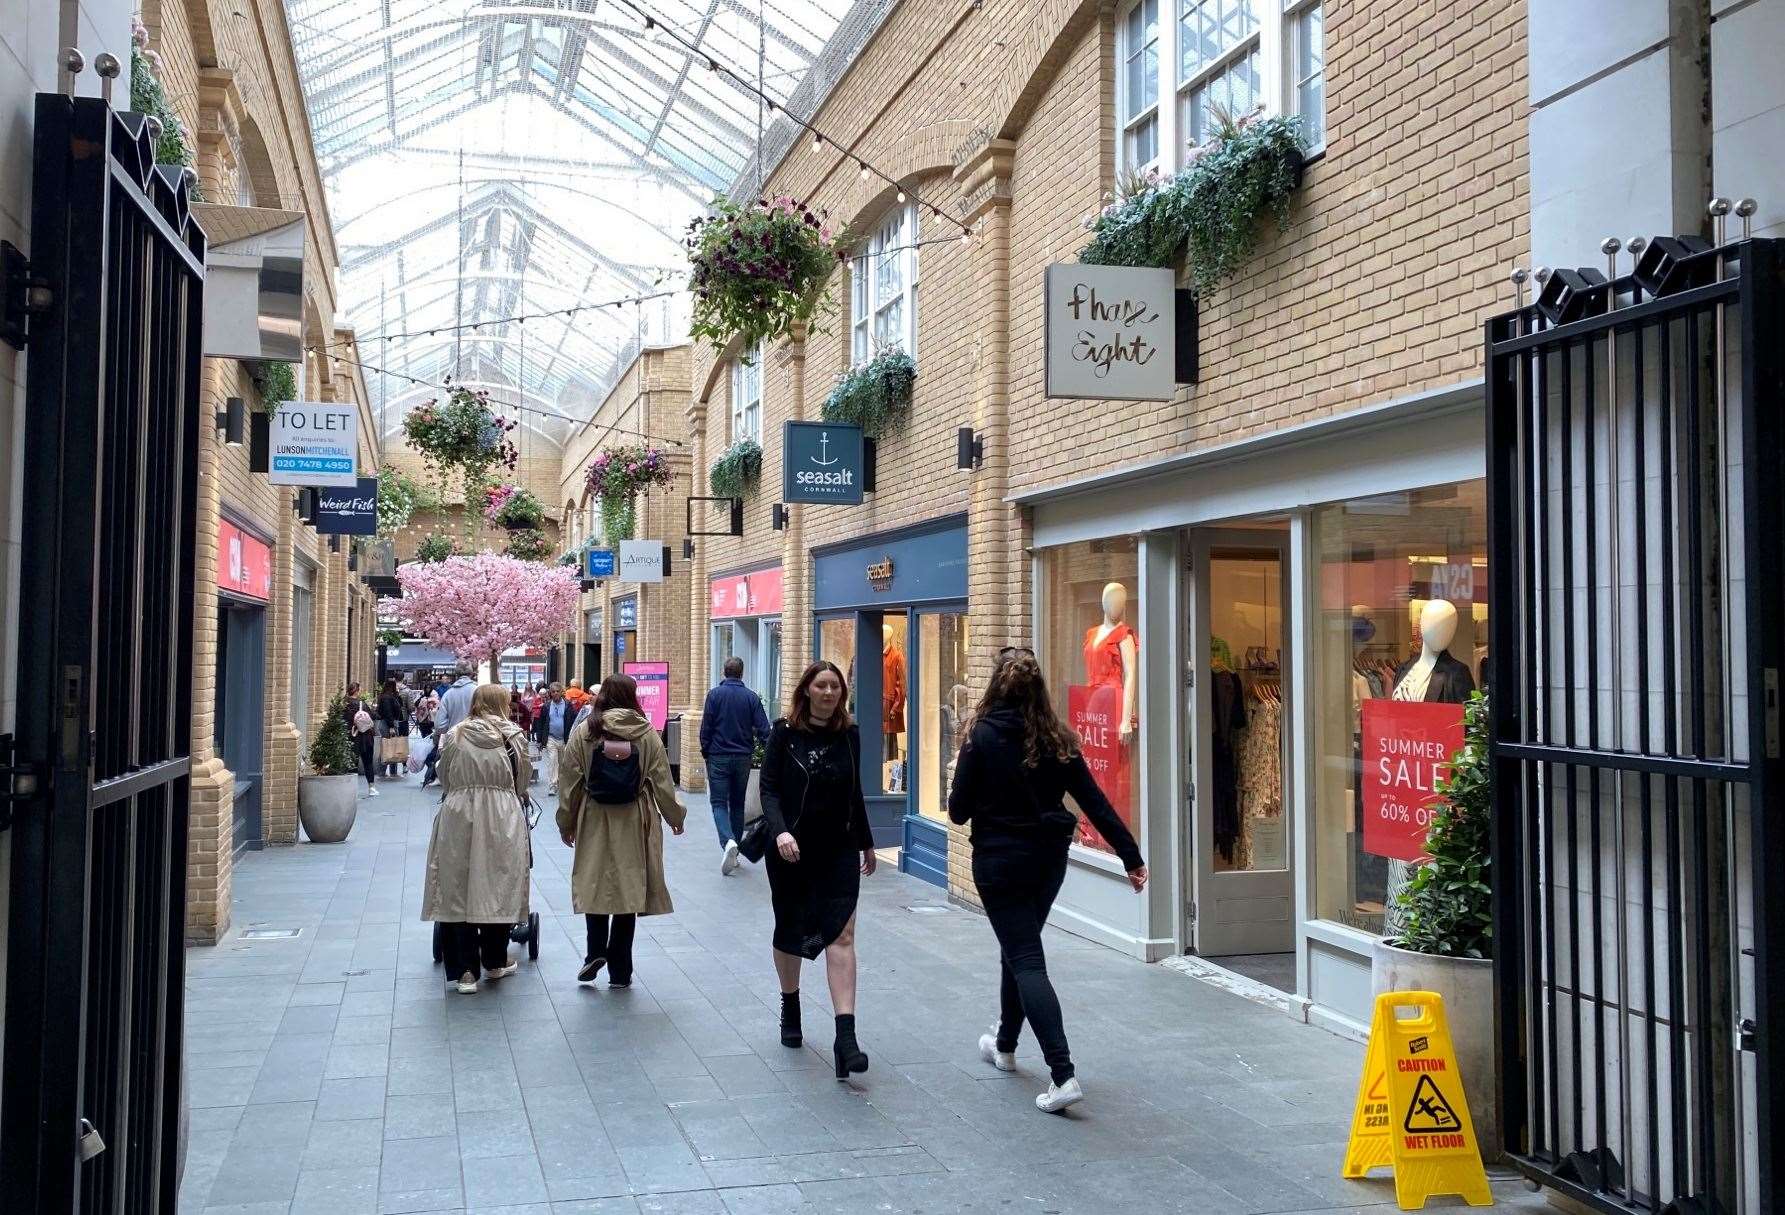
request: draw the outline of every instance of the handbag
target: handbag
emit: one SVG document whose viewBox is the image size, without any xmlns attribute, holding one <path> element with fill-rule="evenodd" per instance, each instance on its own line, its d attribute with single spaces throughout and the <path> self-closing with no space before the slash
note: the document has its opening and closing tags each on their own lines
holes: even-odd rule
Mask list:
<svg viewBox="0 0 1785 1215">
<path fill-rule="evenodd" d="M 761 863 L 770 843 L 767 817 L 759 817 L 747 823 L 737 842 L 739 853 L 752 863 Z"/>
</svg>

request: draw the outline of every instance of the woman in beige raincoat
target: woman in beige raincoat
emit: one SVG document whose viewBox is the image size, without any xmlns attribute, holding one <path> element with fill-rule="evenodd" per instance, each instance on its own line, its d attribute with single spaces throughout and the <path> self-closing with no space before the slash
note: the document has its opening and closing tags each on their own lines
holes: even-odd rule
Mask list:
<svg viewBox="0 0 1785 1215">
<path fill-rule="evenodd" d="M 632 978 L 632 949 L 638 915 L 666 914 L 674 910 L 664 877 L 662 820 L 676 836 L 682 834 L 685 809 L 676 797 L 666 749 L 640 708 L 635 681 L 627 675 L 610 675 L 600 686 L 591 715 L 573 729 L 559 759 L 557 823 L 564 843 L 575 847 L 572 877 L 573 911 L 586 915 L 587 953 L 577 979 L 591 983 L 607 965 L 610 988 L 629 988 Z"/>
<path fill-rule="evenodd" d="M 487 979 L 503 978 L 517 968 L 507 957 L 508 932 L 529 910 L 529 833 L 524 807 L 531 771 L 524 734 L 508 719 L 509 693 L 503 685 L 487 684 L 474 690 L 469 717 L 437 740 L 442 749 L 438 769 L 446 796 L 434 820 L 429 848 L 422 918 L 442 924 L 443 961 L 448 982 L 465 995 L 477 991 L 480 965 Z"/>
</svg>

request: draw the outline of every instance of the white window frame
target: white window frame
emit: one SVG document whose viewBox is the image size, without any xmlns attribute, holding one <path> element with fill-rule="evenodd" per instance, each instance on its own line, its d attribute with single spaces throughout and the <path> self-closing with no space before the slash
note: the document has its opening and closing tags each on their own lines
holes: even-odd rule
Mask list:
<svg viewBox="0 0 1785 1215">
<path fill-rule="evenodd" d="M 916 353 L 920 224 L 918 211 L 914 203 L 896 207 L 884 216 L 851 262 L 851 364 L 860 367 L 885 349 L 897 348 L 914 357 Z M 897 296 L 880 297 L 876 269 L 885 257 L 900 258 L 901 288 Z M 896 302 L 902 303 L 900 329 L 891 344 L 877 345 L 875 338 L 876 318 Z"/>
<path fill-rule="evenodd" d="M 1161 0 L 1156 49 L 1159 61 L 1158 92 L 1152 107 L 1130 118 L 1123 117 L 1127 94 L 1128 16 L 1143 0 L 1127 0 L 1116 13 L 1117 165 L 1120 173 L 1138 173 L 1155 167 L 1162 176 L 1176 172 L 1186 164 L 1187 106 L 1190 94 L 1254 52 L 1258 55 L 1260 99 L 1268 114 L 1298 114 L 1297 82 L 1294 67 L 1295 40 L 1303 27 L 1302 17 L 1314 7 L 1324 7 L 1324 0 L 1250 0 L 1256 20 L 1255 29 L 1189 76 L 1181 78 L 1185 7 L 1196 0 Z M 1157 159 L 1144 163 L 1129 163 L 1126 150 L 1130 129 L 1151 115 L 1158 116 Z M 1324 150 L 1325 139 L 1307 149 L 1311 155 Z M 1323 82 L 1329 78 L 1323 65 Z"/>
<path fill-rule="evenodd" d="M 762 438 L 762 355 L 760 346 L 754 346 L 733 360 L 731 371 L 730 398 L 730 442 L 734 444 L 745 439 L 752 439 L 760 445 Z"/>
<path fill-rule="evenodd" d="M 1307 16 L 1312 10 L 1320 9 L 1322 14 L 1321 81 L 1321 109 L 1318 140 L 1311 141 L 1307 149 L 1310 157 L 1324 152 L 1326 143 L 1326 124 L 1328 109 L 1326 103 L 1328 75 L 1326 69 L 1325 0 L 1283 0 L 1284 46 L 1283 71 L 1285 83 L 1284 93 L 1285 113 L 1302 115 L 1300 103 L 1300 81 L 1297 71 L 1297 56 Z"/>
</svg>

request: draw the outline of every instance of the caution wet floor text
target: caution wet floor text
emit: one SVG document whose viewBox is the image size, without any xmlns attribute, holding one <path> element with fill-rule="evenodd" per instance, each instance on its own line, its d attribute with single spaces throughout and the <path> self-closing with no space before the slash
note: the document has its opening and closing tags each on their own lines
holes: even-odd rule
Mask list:
<svg viewBox="0 0 1785 1215">
<path fill-rule="evenodd" d="M 1471 1206 L 1490 1206 L 1491 1199 L 1440 995 L 1427 992 L 1401 992 L 1378 995 L 1342 1176 L 1360 1179 L 1375 1167 L 1394 1167 L 1397 1203 L 1403 1211 L 1421 1209 L 1432 1195 L 1460 1194 Z"/>
</svg>

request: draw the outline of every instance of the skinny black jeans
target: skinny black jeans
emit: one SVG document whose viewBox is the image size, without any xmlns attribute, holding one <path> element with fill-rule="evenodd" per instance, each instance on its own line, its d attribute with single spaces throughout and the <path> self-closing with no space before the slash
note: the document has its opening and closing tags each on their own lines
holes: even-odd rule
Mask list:
<svg viewBox="0 0 1785 1215">
<path fill-rule="evenodd" d="M 586 961 L 599 957 L 606 957 L 610 983 L 625 983 L 631 981 L 633 969 L 632 953 L 637 921 L 637 914 L 596 915 L 585 914 L 587 942 Z"/>
<path fill-rule="evenodd" d="M 375 783 L 375 757 L 377 745 L 375 731 L 354 735 L 354 745 L 362 776 L 367 780 L 369 786 Z"/>
<path fill-rule="evenodd" d="M 1048 975 L 1041 933 L 1066 874 L 1067 843 L 1010 843 L 1000 840 L 974 846 L 973 874 L 984 909 L 1001 947 L 1000 1023 L 996 1037 L 998 1050 L 1014 1051 L 1025 1017 L 1033 1028 L 1056 1085 L 1075 1075 L 1058 998 Z"/>
</svg>

